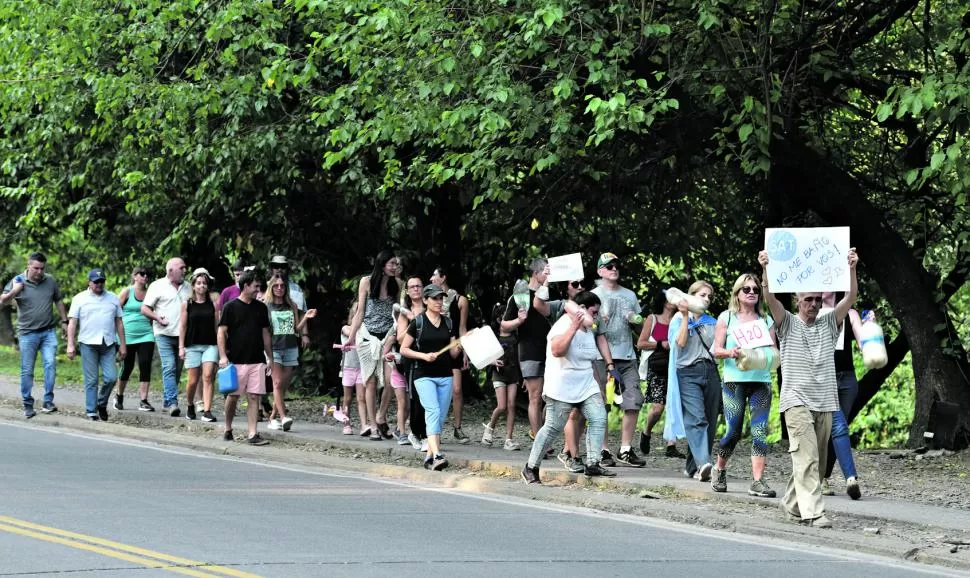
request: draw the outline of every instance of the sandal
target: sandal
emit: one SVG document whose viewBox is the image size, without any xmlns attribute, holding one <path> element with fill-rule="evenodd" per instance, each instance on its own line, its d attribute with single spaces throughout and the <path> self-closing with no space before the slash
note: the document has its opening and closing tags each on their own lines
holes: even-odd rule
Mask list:
<svg viewBox="0 0 970 578">
<path fill-rule="evenodd" d="M 383 423 L 377 423 L 377 429 L 379 433 L 379 440 L 381 436 L 385 439 L 392 439 L 393 435 L 390 432 L 388 424 L 385 422 Z"/>
</svg>

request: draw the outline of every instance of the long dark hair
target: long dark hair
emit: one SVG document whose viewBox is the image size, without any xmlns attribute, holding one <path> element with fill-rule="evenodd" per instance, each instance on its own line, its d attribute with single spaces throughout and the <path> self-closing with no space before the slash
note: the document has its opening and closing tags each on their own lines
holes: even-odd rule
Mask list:
<svg viewBox="0 0 970 578">
<path fill-rule="evenodd" d="M 375 300 L 380 298 L 381 283 L 383 276 L 383 266 L 390 260 L 396 257 L 396 253 L 392 250 L 388 249 L 380 252 L 374 260 L 373 270 L 370 276 L 370 297 Z M 389 297 L 396 300 L 400 292 L 400 285 L 395 277 L 388 278 L 387 292 Z"/>
</svg>

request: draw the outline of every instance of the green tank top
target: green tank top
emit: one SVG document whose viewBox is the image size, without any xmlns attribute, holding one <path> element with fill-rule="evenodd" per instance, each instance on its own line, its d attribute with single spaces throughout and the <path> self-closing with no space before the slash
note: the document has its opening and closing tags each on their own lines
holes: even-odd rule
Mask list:
<svg viewBox="0 0 970 578">
<path fill-rule="evenodd" d="M 135 289 L 132 285 L 129 289 L 128 297 L 123 308 L 123 323 L 127 345 L 153 341 L 154 337 L 152 327 L 150 322 L 141 312 L 142 301 L 137 299 Z"/>
</svg>

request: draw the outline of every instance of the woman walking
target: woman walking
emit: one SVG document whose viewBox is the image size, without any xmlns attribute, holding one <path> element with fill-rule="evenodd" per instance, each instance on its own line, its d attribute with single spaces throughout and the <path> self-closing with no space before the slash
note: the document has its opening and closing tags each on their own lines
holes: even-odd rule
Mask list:
<svg viewBox="0 0 970 578">
<path fill-rule="evenodd" d="M 147 291 L 147 268 L 138 265 L 132 272 L 132 284 L 120 292 L 119 299 L 123 313 L 123 322 L 126 340 L 127 351 L 113 404 L 114 410 L 124 410 L 124 392 L 135 365 L 135 361 L 137 356 L 139 372 L 139 390 L 140 398 L 139 411 L 154 412 L 154 407 L 148 402 L 148 394 L 151 375 L 151 368 L 155 345 L 151 323 L 141 312 L 141 307 Z"/>
<path fill-rule="evenodd" d="M 668 331 L 671 320 L 677 312 L 677 307 L 668 302 L 663 292 L 658 292 L 658 300 L 653 309 L 660 312 L 649 315 L 645 320 L 636 347 L 648 357 L 646 365 L 646 391 L 644 405 L 650 405 L 645 424 L 640 440 L 640 448 L 643 455 L 649 454 L 652 434 L 665 409 L 668 385 L 668 372 L 670 344 L 668 340 Z M 669 439 L 666 446 L 665 455 L 672 458 L 687 458 L 677 448 L 675 440 Z"/>
<path fill-rule="evenodd" d="M 221 313 L 216 309 L 213 297 L 208 293 L 212 278 L 205 268 L 197 268 L 190 277 L 191 295 L 188 301 L 182 302 L 181 309 L 179 336 L 179 357 L 184 361 L 188 374 L 187 391 L 187 419 L 196 420 L 195 399 L 201 373 L 203 406 L 202 421 L 209 422 L 217 421 L 211 413 L 213 394 L 213 382 L 219 358 L 216 333 Z"/>
<path fill-rule="evenodd" d="M 445 415 L 450 405 L 452 393 L 452 368 L 461 351 L 461 347 L 452 335 L 451 320 L 442 315 L 442 306 L 445 293 L 439 286 L 431 284 L 423 287 L 422 294 L 426 310 L 411 323 L 401 345 L 401 355 L 415 361 L 413 371 L 415 386 L 425 410 L 425 418 L 428 436 L 428 450 L 424 461 L 425 467 L 436 471 L 447 467 L 448 463 L 441 451 L 440 442 Z M 450 350 L 442 352 L 450 344 Z"/>
<path fill-rule="evenodd" d="M 300 338 L 304 331 L 307 320 L 315 317 L 316 309 L 310 309 L 301 317 L 299 310 L 290 297 L 288 281 L 281 275 L 277 274 L 269 279 L 264 298 L 269 313 L 271 333 L 273 397 L 273 408 L 269 417 L 270 421 L 268 429 L 290 431 L 293 419 L 286 415 L 285 396 L 295 368 L 299 365 L 298 361 Z"/>
<path fill-rule="evenodd" d="M 772 398 L 770 365 L 763 369 L 740 370 L 736 361 L 742 348 L 759 349 L 769 355 L 776 342 L 772 317 L 764 315 L 759 276 L 745 273 L 734 282 L 728 310 L 720 313 L 715 329 L 714 355 L 724 361 L 723 371 L 724 379 L 722 395 L 727 431 L 719 443 L 717 462 L 713 469 L 712 488 L 715 492 L 727 492 L 726 470 L 728 462 L 742 435 L 745 407 L 750 406 L 750 426 L 752 438 L 751 460 L 753 481 L 748 491 L 751 496 L 773 498 L 777 493 L 768 486 L 764 476 L 767 452 L 768 417 Z"/>
</svg>

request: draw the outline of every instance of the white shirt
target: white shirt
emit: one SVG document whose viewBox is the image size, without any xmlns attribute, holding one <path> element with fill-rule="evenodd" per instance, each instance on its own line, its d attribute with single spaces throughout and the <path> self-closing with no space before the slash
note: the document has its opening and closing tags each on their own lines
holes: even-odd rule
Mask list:
<svg viewBox="0 0 970 578">
<path fill-rule="evenodd" d="M 161 335 L 179 337 L 179 328 L 182 303 L 188 299 L 191 294 L 190 285 L 184 280 L 179 288 L 174 287 L 166 276 L 151 283 L 148 287 L 143 304 L 153 309 L 156 315 L 165 317 L 168 323 L 165 327 L 153 321 L 153 331 L 156 336 Z"/>
<path fill-rule="evenodd" d="M 118 297 L 109 291 L 103 291 L 102 295 L 97 295 L 89 289 L 75 295 L 71 302 L 68 317 L 78 319 L 79 325 L 78 342 L 89 345 L 112 345 L 117 341 L 116 320 L 122 318 L 123 314 Z"/>
<path fill-rule="evenodd" d="M 553 326 L 548 334 L 546 350 L 546 359 L 543 388 L 544 397 L 568 403 L 579 403 L 598 393 L 599 387 L 595 380 L 593 370 L 593 361 L 597 359 L 598 351 L 594 334 L 590 329 L 580 329 L 575 332 L 564 357 L 555 357 L 552 353 L 552 343 L 555 337 L 566 334 L 573 320 L 570 316 L 564 315 Z"/>
</svg>

